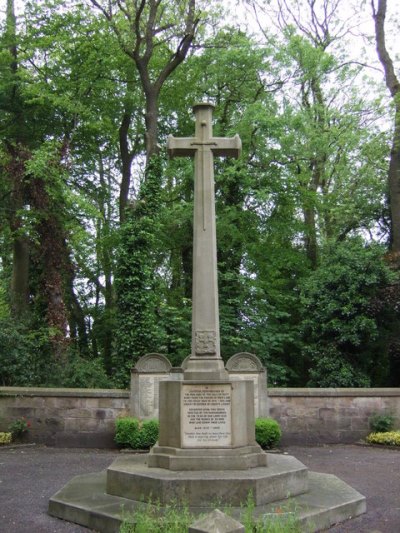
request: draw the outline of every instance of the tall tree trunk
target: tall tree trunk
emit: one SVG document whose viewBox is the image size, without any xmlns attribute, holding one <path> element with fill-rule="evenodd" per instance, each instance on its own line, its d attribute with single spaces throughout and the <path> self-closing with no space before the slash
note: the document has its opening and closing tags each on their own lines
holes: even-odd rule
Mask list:
<svg viewBox="0 0 400 533">
<path fill-rule="evenodd" d="M 145 115 L 146 133 L 146 157 L 148 163 L 151 157 L 159 152 L 159 148 L 157 143 L 158 129 L 158 95 L 157 91 L 151 88 L 145 92 L 146 98 L 146 111 Z"/>
<path fill-rule="evenodd" d="M 115 308 L 115 303 L 113 281 L 113 264 L 110 247 L 107 244 L 110 238 L 112 230 L 111 228 L 112 210 L 110 203 L 109 191 L 111 190 L 110 178 L 106 181 L 107 177 L 104 168 L 102 159 L 100 153 L 99 166 L 100 185 L 99 208 L 102 216 L 98 226 L 98 233 L 97 237 L 99 242 L 97 249 L 97 255 L 100 262 L 99 271 L 104 275 L 105 283 L 102 291 L 104 299 L 104 309 L 102 315 L 102 332 L 101 336 L 103 360 L 106 371 L 110 376 L 112 372 L 112 348 L 114 333 L 114 326 L 113 319 Z"/>
<path fill-rule="evenodd" d="M 123 223 L 125 216 L 125 211 L 128 200 L 131 180 L 131 167 L 133 156 L 130 151 L 128 137 L 131 120 L 131 114 L 127 111 L 125 111 L 122 118 L 119 130 L 119 141 L 121 161 L 121 179 L 119 199 L 119 214 L 120 224 Z"/>
<path fill-rule="evenodd" d="M 20 99 L 17 75 L 18 71 L 18 57 L 14 0 L 7 0 L 5 39 L 10 56 L 9 68 L 11 81 L 5 91 L 9 110 L 14 118 L 10 121 L 11 129 L 10 141 L 6 144 L 10 159 L 8 169 L 11 191 L 10 227 L 13 235 L 12 251 L 13 255 L 12 264 L 11 291 L 11 312 L 16 319 L 21 318 L 27 314 L 29 299 L 29 243 L 23 232 L 24 223 L 21 214 L 26 203 L 25 172 L 25 161 L 30 158 L 29 151 L 23 148 L 22 144 L 24 127 L 22 107 Z"/>
<path fill-rule="evenodd" d="M 124 109 L 119 130 L 119 145 L 121 161 L 121 179 L 119 199 L 119 214 L 120 224 L 124 223 L 125 215 L 125 211 L 128 201 L 131 182 L 131 168 L 133 159 L 137 150 L 138 140 L 138 135 L 134 142 L 134 146 L 130 147 L 129 135 L 134 109 L 133 101 L 134 85 L 134 77 L 132 72 L 132 64 L 130 63 L 127 69 L 127 81 L 125 99 Z"/>
<path fill-rule="evenodd" d="M 24 181 L 25 161 L 31 156 L 19 146 L 16 148 L 9 146 L 9 152 L 11 156 L 11 161 L 8 167 L 8 171 L 12 189 L 11 194 L 10 227 L 13 235 L 12 250 L 11 303 L 11 311 L 13 316 L 18 319 L 22 318 L 27 315 L 29 300 L 29 264 L 30 258 L 28 238 L 24 234 L 24 222 L 21 215 L 26 201 L 26 189 Z"/>
<path fill-rule="evenodd" d="M 376 47 L 379 59 L 384 69 L 386 85 L 393 99 L 395 110 L 395 119 L 388 174 L 389 205 L 390 209 L 391 225 L 390 245 L 391 251 L 397 258 L 398 267 L 400 264 L 400 83 L 395 73 L 393 62 L 386 48 L 385 33 L 385 21 L 387 6 L 387 0 L 378 0 L 376 9 L 375 0 L 371 0 L 373 15 L 375 26 Z"/>
<path fill-rule="evenodd" d="M 315 209 L 314 205 L 308 205 L 303 208 L 303 213 L 305 225 L 305 243 L 306 253 L 307 257 L 310 262 L 312 269 L 316 269 L 317 265 L 318 258 L 317 235 L 316 230 Z"/>
<path fill-rule="evenodd" d="M 53 205 L 54 201 L 49 195 L 44 180 L 40 178 L 33 178 L 31 186 L 32 203 L 39 213 L 41 217 L 36 229 L 38 233 L 40 243 L 38 260 L 41 268 L 40 291 L 44 300 L 47 325 L 51 328 L 51 342 L 55 359 L 61 362 L 65 360 L 69 339 L 67 338 L 68 320 L 67 308 L 65 304 L 65 284 L 64 279 L 67 268 L 65 258 L 69 256 L 65 237 L 65 233 L 60 216 L 59 208 Z"/>
</svg>

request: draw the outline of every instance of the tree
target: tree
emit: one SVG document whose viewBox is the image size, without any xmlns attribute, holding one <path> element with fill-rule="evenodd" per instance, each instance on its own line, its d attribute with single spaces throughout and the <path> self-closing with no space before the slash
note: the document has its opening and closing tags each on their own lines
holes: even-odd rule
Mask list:
<svg viewBox="0 0 400 533">
<path fill-rule="evenodd" d="M 23 211 L 27 201 L 27 189 L 24 177 L 24 165 L 26 161 L 30 157 L 29 150 L 25 145 L 26 139 L 26 129 L 24 125 L 24 117 L 25 107 L 22 99 L 19 75 L 19 69 L 15 9 L 13 0 L 7 0 L 5 30 L 1 41 L 5 51 L 3 58 L 3 69 L 5 73 L 2 90 L 3 95 L 0 102 L 3 113 L 3 118 L 1 126 L 6 141 L 3 146 L 6 163 L 3 168 L 6 187 L 3 191 L 3 198 L 7 198 L 8 220 L 11 232 L 12 246 L 11 307 L 12 313 L 17 319 L 26 315 L 28 311 L 29 293 L 29 244 L 23 228 Z"/>
<path fill-rule="evenodd" d="M 160 196 L 160 181 L 162 159 L 158 156 L 153 156 L 151 165 L 147 166 L 146 180 L 142 188 L 137 204 L 134 209 L 127 211 L 127 218 L 121 229 L 116 274 L 116 289 L 119 296 L 117 302 L 118 318 L 116 336 L 117 348 L 114 359 L 114 374 L 119 384 L 126 386 L 129 380 L 129 373 L 130 369 L 140 356 L 152 351 L 162 350 L 161 346 L 162 338 L 157 318 L 157 304 L 159 300 L 159 289 L 155 273 L 157 268 L 156 253 L 157 246 L 155 239 L 158 232 L 158 215 Z"/>
<path fill-rule="evenodd" d="M 353 318 L 366 316 L 376 324 L 375 339 L 366 339 L 365 366 L 359 348 L 346 349 L 334 334 L 316 347 L 318 333 L 310 342 L 313 357 L 305 348 L 302 330 L 317 328 L 322 316 L 316 312 L 311 324 L 305 323 L 307 308 L 300 291 L 308 282 L 325 292 L 321 278 L 332 276 L 324 257 L 343 264 L 347 256 L 335 251 L 357 234 L 370 241 L 386 236 L 386 133 L 379 130 L 379 109 L 355 83 L 362 66 L 350 63 L 345 46 L 347 22 L 338 16 L 339 0 L 321 2 L 277 0 L 279 33 L 265 27 L 262 42 L 240 29 L 225 26 L 222 12 L 209 24 L 210 11 L 195 9 L 194 0 L 170 3 L 156 0 L 66 2 L 45 0 L 27 4 L 17 27 L 10 8 L 4 22 L 0 105 L 1 109 L 0 185 L 1 213 L 0 317 L 4 331 L 20 345 L 21 360 L 17 362 L 18 345 L 7 343 L 13 355 L 0 378 L 11 385 L 13 367 L 25 384 L 30 377 L 22 371 L 25 361 L 36 367 L 31 379 L 38 384 L 45 363 L 63 353 L 69 357 L 56 377 L 77 386 L 92 373 L 103 384 L 114 374 L 119 385 L 126 385 L 132 361 L 147 351 L 161 350 L 177 365 L 189 352 L 192 261 L 193 168 L 190 161 L 176 160 L 166 164 L 162 149 L 168 135 L 193 136 L 192 104 L 205 96 L 216 104 L 214 134 L 229 137 L 238 131 L 244 144 L 241 161 L 216 160 L 216 197 L 220 301 L 221 347 L 225 358 L 242 349 L 256 352 L 267 366 L 272 383 L 286 385 L 305 384 L 310 360 L 320 374 L 327 359 L 317 360 L 318 348 L 327 353 L 333 347 L 331 375 L 340 374 L 343 383 L 362 381 L 368 373 L 376 384 L 387 379 L 371 370 L 368 361 L 379 343 L 382 347 L 382 368 L 395 368 L 396 312 L 392 322 L 380 320 L 378 312 L 355 306 Z M 18 288 L 23 296 L 16 317 L 28 312 L 32 320 L 26 324 L 8 322 L 7 292 L 14 272 L 27 281 L 14 282 L 11 302 L 16 306 Z M 380 316 L 390 317 L 389 306 L 395 307 L 394 282 L 373 295 L 370 306 L 376 310 L 378 301 L 386 302 Z M 15 246 L 21 239 L 30 254 L 18 254 Z M 345 249 L 356 258 L 368 252 Z M 337 293 L 336 307 L 344 307 Z M 38 358 L 29 358 L 31 348 Z M 54 345 L 47 343 L 51 332 Z M 346 321 L 339 328 L 345 333 Z"/>
<path fill-rule="evenodd" d="M 310 386 L 344 387 L 359 386 L 382 386 L 387 380 L 390 367 L 387 337 L 384 332 L 385 328 L 385 319 L 381 322 L 383 313 L 389 309 L 382 309 L 380 314 L 374 311 L 374 302 L 380 292 L 393 280 L 393 276 L 383 260 L 384 249 L 376 245 L 364 245 L 360 239 L 353 239 L 328 246 L 323 251 L 320 268 L 309 276 L 302 284 L 303 310 L 303 332 L 305 343 L 305 351 L 310 357 Z"/>
<path fill-rule="evenodd" d="M 158 101 L 161 90 L 167 79 L 184 60 L 194 39 L 199 19 L 196 15 L 195 8 L 195 0 L 187 0 L 168 6 L 160 0 L 145 0 L 130 2 L 118 2 L 117 14 L 113 9 L 113 4 L 109 2 L 103 4 L 95 0 L 89 0 L 93 5 L 102 12 L 114 32 L 123 51 L 134 63 L 138 72 L 145 100 L 146 148 L 147 161 L 158 151 L 157 144 L 158 120 Z M 121 17 L 125 19 L 123 25 L 118 21 Z"/>
<path fill-rule="evenodd" d="M 390 154 L 388 174 L 388 188 L 390 212 L 391 223 L 390 242 L 390 248 L 398 266 L 400 259 L 400 83 L 395 73 L 393 61 L 387 49 L 385 33 L 385 22 L 387 7 L 387 0 L 371 0 L 372 11 L 375 24 L 375 33 L 377 53 L 384 70 L 386 85 L 393 100 L 395 117 L 394 118 L 394 125 L 392 143 Z"/>
</svg>

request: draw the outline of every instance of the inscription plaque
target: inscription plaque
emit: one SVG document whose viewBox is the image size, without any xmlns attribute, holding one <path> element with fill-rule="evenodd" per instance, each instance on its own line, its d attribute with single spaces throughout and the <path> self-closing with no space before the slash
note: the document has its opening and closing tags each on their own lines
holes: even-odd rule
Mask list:
<svg viewBox="0 0 400 533">
<path fill-rule="evenodd" d="M 183 385 L 182 394 L 182 427 L 183 447 L 216 447 L 231 446 L 232 442 L 231 423 L 231 384 L 197 384 Z"/>
</svg>

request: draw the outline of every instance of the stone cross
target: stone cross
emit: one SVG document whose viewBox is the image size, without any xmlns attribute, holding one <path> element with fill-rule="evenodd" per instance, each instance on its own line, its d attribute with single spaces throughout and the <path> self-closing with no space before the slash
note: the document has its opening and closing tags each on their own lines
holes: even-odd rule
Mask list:
<svg viewBox="0 0 400 533">
<path fill-rule="evenodd" d="M 239 157 L 241 150 L 241 141 L 238 134 L 231 138 L 212 137 L 212 111 L 214 107 L 211 103 L 201 103 L 194 106 L 193 110 L 196 118 L 195 137 L 177 138 L 169 135 L 167 147 L 170 157 L 183 156 L 194 156 L 195 171 L 194 200 L 194 218 L 192 312 L 192 349 L 185 373 L 185 379 L 227 379 L 220 351 L 219 316 L 217 274 L 217 259 L 214 187 L 214 169 L 213 160 L 214 156 L 224 156 Z"/>
</svg>

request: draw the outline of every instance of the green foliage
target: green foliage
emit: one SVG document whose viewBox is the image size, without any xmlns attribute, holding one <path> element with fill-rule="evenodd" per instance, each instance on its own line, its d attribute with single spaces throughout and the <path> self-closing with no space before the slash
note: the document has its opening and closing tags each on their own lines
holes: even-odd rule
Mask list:
<svg viewBox="0 0 400 533">
<path fill-rule="evenodd" d="M 158 420 L 149 420 L 139 421 L 138 419 L 130 417 L 122 417 L 116 419 L 115 424 L 116 431 L 115 434 L 115 442 L 120 446 L 135 449 L 147 449 L 153 446 L 156 442 L 158 438 L 159 428 Z"/>
<path fill-rule="evenodd" d="M 126 516 L 120 528 L 119 533 L 147 533 L 151 532 L 160 533 L 186 533 L 191 525 L 203 515 L 195 515 L 191 513 L 186 505 L 171 504 L 164 507 L 157 503 L 155 504 L 150 501 L 147 506 L 139 507 L 134 514 Z M 271 512 L 257 518 L 254 515 L 254 500 L 251 494 L 243 505 L 241 515 L 239 520 L 244 524 L 246 533 L 306 533 L 309 529 L 300 522 L 296 511 L 290 501 L 286 506 L 272 508 Z M 231 510 L 228 508 L 223 511 L 229 515 Z"/>
<path fill-rule="evenodd" d="M 0 432 L 0 445 L 5 444 L 10 444 L 12 441 L 12 433 L 8 432 Z"/>
<path fill-rule="evenodd" d="M 115 441 L 118 445 L 135 449 L 145 449 L 149 448 L 155 444 L 158 438 L 159 428 L 159 424 L 158 420 L 147 420 L 139 421 L 138 419 L 130 417 L 122 417 L 116 419 L 115 424 L 116 430 Z M 277 446 L 281 437 L 281 430 L 279 425 L 275 420 L 266 418 L 258 418 L 255 423 L 256 441 L 264 448 L 269 449 Z"/>
<path fill-rule="evenodd" d="M 190 311 L 192 259 L 193 165 L 187 158 L 172 161 L 165 170 L 161 156 L 149 162 L 144 178 L 142 172 L 147 131 L 143 93 L 136 67 L 120 45 L 133 46 L 125 12 L 113 7 L 113 18 L 122 40 L 110 30 L 109 22 L 90 3 L 26 2 L 17 25 L 3 21 L 0 93 L 0 329 L 0 384 L 13 385 L 111 386 L 102 367 L 117 387 L 127 387 L 131 365 L 146 352 L 161 351 L 177 366 L 190 351 Z M 396 305 L 375 306 L 387 281 L 378 247 L 357 245 L 351 236 L 357 234 L 385 242 L 389 227 L 386 187 L 388 132 L 378 130 L 385 112 L 376 89 L 361 92 L 354 80 L 359 73 L 348 60 L 345 42 L 346 24 L 333 13 L 320 34 L 307 10 L 275 36 L 269 27 L 259 43 L 244 28 L 226 27 L 221 6 L 201 17 L 204 33 L 197 31 L 197 49 L 167 80 L 157 100 L 159 143 L 164 146 L 168 134 L 186 137 L 194 134 L 190 106 L 205 95 L 216 103 L 214 132 L 218 137 L 240 133 L 244 149 L 239 161 L 215 159 L 220 305 L 221 346 L 224 359 L 241 350 L 255 352 L 268 369 L 269 383 L 278 386 L 313 384 L 320 386 L 396 386 L 399 379 L 397 337 L 400 322 Z M 12 283 L 16 237 L 29 240 L 29 324 L 7 321 L 16 303 L 7 299 Z M 166 63 L 183 24 L 186 2 L 174 2 L 162 12 L 161 28 L 149 65 L 153 81 Z M 51 329 L 49 301 L 54 294 L 55 280 L 59 292 L 53 302 L 63 301 L 52 316 L 67 324 L 65 365 L 58 366 L 54 360 L 56 329 Z M 132 170 L 126 221 L 118 228 L 119 201 L 122 171 Z M 283 9 L 282 20 L 290 21 L 290 1 Z M 45 263 L 54 259 L 52 280 Z M 344 40 L 334 38 L 339 26 Z M 126 127 L 125 158 L 121 152 Z M 10 43 L 18 45 L 13 59 Z"/>
<path fill-rule="evenodd" d="M 308 385 L 312 387 L 342 387 L 346 388 L 359 387 L 370 387 L 370 379 L 367 375 L 353 367 L 351 363 L 342 357 L 334 346 L 322 346 L 320 350 L 317 348 L 311 353 L 312 365 L 309 370 L 309 380 Z"/>
<path fill-rule="evenodd" d="M 67 364 L 60 368 L 59 374 L 57 378 L 57 386 L 77 388 L 101 388 L 105 389 L 109 388 L 113 388 L 113 383 L 109 376 L 107 376 L 104 366 L 104 362 L 101 358 L 87 359 L 84 358 L 72 353 L 69 358 Z"/>
<path fill-rule="evenodd" d="M 388 348 L 385 335 L 380 329 L 379 318 L 373 315 L 372 303 L 379 290 L 390 282 L 393 276 L 383 261 L 383 251 L 381 247 L 374 245 L 365 246 L 359 238 L 326 246 L 321 255 L 321 265 L 302 284 L 303 321 L 302 325 L 305 347 L 302 355 L 310 359 L 310 385 L 319 386 L 367 386 L 382 383 L 386 378 L 388 370 Z"/>
<path fill-rule="evenodd" d="M 370 417 L 369 422 L 369 426 L 371 430 L 375 433 L 379 433 L 388 432 L 392 430 L 394 426 L 395 419 L 393 415 L 389 414 L 381 414 L 377 413 Z"/>
<path fill-rule="evenodd" d="M 30 422 L 24 417 L 22 417 L 15 420 L 9 425 L 8 429 L 11 434 L 13 439 L 18 439 L 22 437 L 28 430 L 30 426 Z"/>
<path fill-rule="evenodd" d="M 152 419 L 154 420 L 144 420 L 141 425 L 139 434 L 140 444 L 140 449 L 146 449 L 154 446 L 158 439 L 159 431 L 159 424 L 158 420 Z"/>
<path fill-rule="evenodd" d="M 115 419 L 115 425 L 116 431 L 114 440 L 119 446 L 136 448 L 137 437 L 139 430 L 139 420 L 135 418 L 129 417 L 123 417 Z"/>
<path fill-rule="evenodd" d="M 160 198 L 160 187 L 162 175 L 162 159 L 155 155 L 149 164 L 147 169 L 145 182 L 142 186 L 140 198 L 135 206 L 127 209 L 125 221 L 121 228 L 115 284 L 117 297 L 118 319 L 117 323 L 115 355 L 114 360 L 115 378 L 120 385 L 127 386 L 131 365 L 141 356 L 152 351 L 160 351 L 161 332 L 158 324 L 157 313 L 159 294 L 159 287 L 157 283 L 156 241 L 159 228 L 158 217 Z"/>
<path fill-rule="evenodd" d="M 290 501 L 285 505 L 281 506 L 273 507 L 270 512 L 264 514 L 258 517 L 254 516 L 255 503 L 252 494 L 249 494 L 241 516 L 241 521 L 245 528 L 245 533 L 306 533 L 308 528 L 299 522 L 297 511 Z"/>
<path fill-rule="evenodd" d="M 265 449 L 270 449 L 275 447 L 279 444 L 282 434 L 281 429 L 277 421 L 269 418 L 257 418 L 255 422 L 255 426 L 256 440 L 261 447 Z"/>
<path fill-rule="evenodd" d="M 0 384 L 4 386 L 37 386 L 45 384 L 49 378 L 49 365 L 46 361 L 46 357 L 50 352 L 49 330 L 46 328 L 38 328 L 34 329 L 27 325 L 8 318 L 0 321 Z"/>
<path fill-rule="evenodd" d="M 391 446 L 400 446 L 400 431 L 392 431 L 388 432 L 382 432 L 372 433 L 366 437 L 366 442 L 370 444 L 377 444 Z"/>
</svg>

